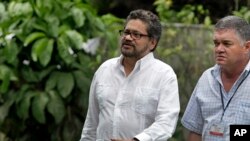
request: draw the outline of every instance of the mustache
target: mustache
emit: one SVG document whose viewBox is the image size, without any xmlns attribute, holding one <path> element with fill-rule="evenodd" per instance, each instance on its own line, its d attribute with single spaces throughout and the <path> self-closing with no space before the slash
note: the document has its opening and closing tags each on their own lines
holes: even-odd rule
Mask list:
<svg viewBox="0 0 250 141">
<path fill-rule="evenodd" d="M 134 48 L 135 45 L 131 42 L 127 41 L 123 41 L 122 44 L 122 45 L 126 45 L 133 46 Z"/>
</svg>

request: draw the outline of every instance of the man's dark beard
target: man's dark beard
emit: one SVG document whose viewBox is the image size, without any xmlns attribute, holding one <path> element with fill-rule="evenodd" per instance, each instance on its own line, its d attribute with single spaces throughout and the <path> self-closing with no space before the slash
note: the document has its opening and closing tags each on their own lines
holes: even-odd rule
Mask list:
<svg viewBox="0 0 250 141">
<path fill-rule="evenodd" d="M 144 49 L 139 51 L 135 49 L 137 48 L 133 45 L 132 46 L 134 50 L 133 52 L 125 52 L 127 51 L 123 52 L 121 47 L 121 52 L 124 57 L 128 57 L 139 58 L 143 57 L 145 55 L 143 55 L 147 49 L 146 47 L 144 48 L 142 48 Z"/>
<path fill-rule="evenodd" d="M 134 52 L 123 52 L 121 47 L 121 54 L 122 52 L 123 56 L 128 57 L 135 57 L 139 54 L 138 53 Z M 135 49 L 135 45 L 130 42 L 128 42 L 124 41 L 124 43 L 123 41 L 121 46 L 125 45 L 129 45 L 129 46 L 133 47 L 134 51 L 137 51 Z"/>
</svg>

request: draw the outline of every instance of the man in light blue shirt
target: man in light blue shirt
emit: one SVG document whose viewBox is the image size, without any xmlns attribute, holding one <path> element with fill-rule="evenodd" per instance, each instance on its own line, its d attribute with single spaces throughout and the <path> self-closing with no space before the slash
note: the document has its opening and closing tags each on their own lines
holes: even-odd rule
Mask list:
<svg viewBox="0 0 250 141">
<path fill-rule="evenodd" d="M 217 22 L 215 25 L 213 41 L 214 43 L 214 52 L 216 65 L 210 68 L 203 73 L 198 82 L 189 101 L 182 119 L 182 123 L 190 132 L 188 136 L 188 141 L 229 141 L 229 137 L 230 125 L 235 124 L 250 124 L 250 67 L 249 57 L 250 55 L 250 25 L 243 19 L 236 16 L 226 16 Z"/>
</svg>

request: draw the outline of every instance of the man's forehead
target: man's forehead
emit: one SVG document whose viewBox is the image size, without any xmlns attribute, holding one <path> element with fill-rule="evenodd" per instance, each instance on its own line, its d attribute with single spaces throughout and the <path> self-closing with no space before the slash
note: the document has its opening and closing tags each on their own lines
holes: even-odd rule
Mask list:
<svg viewBox="0 0 250 141">
<path fill-rule="evenodd" d="M 229 28 L 223 28 L 219 29 L 215 29 L 214 32 L 215 33 L 224 33 L 228 32 L 232 33 L 236 33 L 235 29 Z"/>
</svg>

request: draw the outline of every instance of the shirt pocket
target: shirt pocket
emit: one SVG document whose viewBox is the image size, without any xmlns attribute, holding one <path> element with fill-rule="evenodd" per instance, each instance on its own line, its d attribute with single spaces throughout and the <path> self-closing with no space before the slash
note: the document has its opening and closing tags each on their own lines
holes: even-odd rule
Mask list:
<svg viewBox="0 0 250 141">
<path fill-rule="evenodd" d="M 241 102 L 237 103 L 241 106 L 238 107 L 238 111 L 235 113 L 237 113 L 236 116 L 237 116 L 236 121 L 237 124 L 248 124 L 249 126 L 250 122 L 250 102 Z"/>
<path fill-rule="evenodd" d="M 143 115 L 153 117 L 156 113 L 158 104 L 159 90 L 150 88 L 137 88 L 136 90 L 135 105 L 134 107 L 136 112 Z"/>
</svg>

